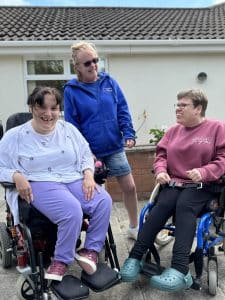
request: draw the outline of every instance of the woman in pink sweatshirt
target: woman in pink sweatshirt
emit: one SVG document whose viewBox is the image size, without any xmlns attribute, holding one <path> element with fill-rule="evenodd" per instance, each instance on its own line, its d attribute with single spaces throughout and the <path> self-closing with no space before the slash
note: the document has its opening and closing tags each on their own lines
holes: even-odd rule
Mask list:
<svg viewBox="0 0 225 300">
<path fill-rule="evenodd" d="M 128 257 L 125 261 L 120 273 L 123 281 L 131 282 L 136 280 L 141 269 L 141 259 L 154 242 L 156 236 L 163 227 L 167 220 L 175 213 L 176 217 L 175 226 L 175 242 L 173 248 L 171 267 L 167 269 L 160 275 L 151 277 L 150 282 L 150 286 L 166 291 L 177 291 L 188 288 L 192 285 L 192 278 L 189 269 L 189 256 L 195 234 L 197 217 L 205 207 L 207 203 L 213 196 L 213 191 L 209 188 L 211 184 L 217 182 L 225 172 L 225 123 L 215 120 L 210 120 L 205 118 L 205 113 L 208 102 L 207 98 L 200 90 L 188 90 L 177 95 L 176 114 L 177 124 L 171 127 L 166 133 L 157 146 L 154 164 L 154 169 L 156 180 L 162 187 L 156 204 L 151 211 L 148 218 L 139 233 L 138 238 Z"/>
</svg>

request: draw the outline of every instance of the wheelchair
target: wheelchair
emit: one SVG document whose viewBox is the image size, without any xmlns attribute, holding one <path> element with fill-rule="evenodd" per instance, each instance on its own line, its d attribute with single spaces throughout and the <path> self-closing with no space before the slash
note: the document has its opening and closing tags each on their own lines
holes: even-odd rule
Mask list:
<svg viewBox="0 0 225 300">
<path fill-rule="evenodd" d="M 100 256 L 97 266 L 97 270 L 93 275 L 89 275 L 82 270 L 80 278 L 70 275 L 64 275 L 62 282 L 54 281 L 49 281 L 44 278 L 44 269 L 48 266 L 53 255 L 57 234 L 57 225 L 51 223 L 49 219 L 42 214 L 30 204 L 18 197 L 19 215 L 20 222 L 18 226 L 14 226 L 13 218 L 9 206 L 6 201 L 6 223 L 0 221 L 0 262 L 3 268 L 10 268 L 13 264 L 13 258 L 15 258 L 17 266 L 16 267 L 20 274 L 16 286 L 19 299 L 28 299 L 43 300 L 50 299 L 71 300 L 86 299 L 89 295 L 89 288 L 96 292 L 101 292 L 111 287 L 120 282 L 120 277 L 118 272 L 120 268 L 116 248 L 110 223 L 108 230 L 103 251 Z M 24 123 L 32 118 L 31 113 L 18 113 L 9 117 L 6 124 L 6 130 Z M 99 164 L 95 169 L 95 181 L 99 184 L 104 184 L 108 171 L 103 165 Z M 88 220 L 89 216 L 84 216 L 82 231 L 86 231 L 88 227 Z M 15 187 L 10 183 L 1 183 L 5 189 L 6 195 L 6 189 Z M 77 242 L 77 249 L 81 243 L 80 237 Z"/>
<path fill-rule="evenodd" d="M 202 278 L 204 267 L 206 265 L 208 290 L 210 295 L 215 296 L 217 292 L 218 282 L 218 264 L 216 252 L 216 248 L 218 245 L 218 251 L 225 253 L 225 220 L 224 216 L 225 206 L 225 177 L 221 178 L 221 184 L 212 186 L 214 192 L 216 192 L 216 198 L 213 198 L 207 205 L 205 211 L 201 213 L 197 227 L 196 234 L 196 246 L 195 251 L 190 254 L 189 259 L 189 263 L 194 263 L 195 275 L 193 278 L 193 285 L 190 287 L 196 290 L 201 290 L 202 286 Z M 160 257 L 157 249 L 155 245 L 153 245 L 146 254 L 144 258 L 144 263 L 142 271 L 143 274 L 149 277 L 156 275 L 160 275 L 164 269 L 160 262 Z M 174 215 L 171 220 L 166 223 L 163 229 L 157 236 L 155 243 L 160 246 L 164 246 L 173 240 L 175 229 L 174 221 L 175 217 Z M 141 211 L 140 216 L 140 228 L 142 227 L 148 215 L 155 204 L 161 187 L 158 183 L 154 189 L 148 202 Z M 152 261 L 152 257 L 154 258 L 154 262 Z"/>
</svg>

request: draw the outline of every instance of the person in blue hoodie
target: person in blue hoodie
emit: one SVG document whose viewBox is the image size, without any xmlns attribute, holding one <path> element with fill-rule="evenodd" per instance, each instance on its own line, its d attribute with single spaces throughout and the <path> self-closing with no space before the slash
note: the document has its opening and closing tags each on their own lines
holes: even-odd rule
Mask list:
<svg viewBox="0 0 225 300">
<path fill-rule="evenodd" d="M 72 46 L 72 55 L 75 73 L 77 74 L 77 79 L 75 78 L 66 83 L 64 89 L 64 114 L 65 120 L 71 123 L 79 129 L 88 142 L 94 156 L 102 161 L 109 169 L 109 175 L 116 177 L 123 193 L 123 200 L 128 213 L 130 224 L 127 233 L 129 238 L 136 239 L 138 231 L 137 202 L 137 197 L 136 188 L 129 164 L 125 152 L 124 147 L 132 148 L 135 144 L 135 134 L 127 102 L 123 93 L 117 82 L 108 74 L 103 72 L 98 72 L 98 63 L 99 59 L 95 45 L 87 42 L 82 41 Z"/>
</svg>

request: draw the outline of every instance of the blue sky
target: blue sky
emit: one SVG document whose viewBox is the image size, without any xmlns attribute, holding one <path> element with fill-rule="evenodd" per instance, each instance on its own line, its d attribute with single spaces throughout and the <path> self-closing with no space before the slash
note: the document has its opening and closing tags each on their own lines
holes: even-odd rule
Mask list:
<svg viewBox="0 0 225 300">
<path fill-rule="evenodd" d="M 225 0 L 0 0 L 0 6 L 5 5 L 9 6 L 13 5 L 24 6 L 22 5 L 29 6 L 115 6 L 120 7 L 124 6 L 131 7 L 205 7 L 225 2 Z"/>
</svg>

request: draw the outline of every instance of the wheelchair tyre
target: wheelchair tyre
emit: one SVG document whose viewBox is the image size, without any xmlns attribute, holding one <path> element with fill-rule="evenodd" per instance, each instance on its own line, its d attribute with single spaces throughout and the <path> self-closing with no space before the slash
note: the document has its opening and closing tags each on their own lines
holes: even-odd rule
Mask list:
<svg viewBox="0 0 225 300">
<path fill-rule="evenodd" d="M 27 299 L 33 299 L 34 297 L 34 295 L 32 287 L 30 283 L 27 278 L 26 278 L 22 275 L 20 275 L 17 280 L 16 285 L 16 290 L 18 299 L 22 300 Z"/>
<path fill-rule="evenodd" d="M 0 264 L 1 264 L 3 268 L 8 268 L 12 266 L 12 251 L 10 250 L 8 250 L 12 247 L 11 242 L 11 238 L 7 230 L 6 224 L 4 222 L 0 222 Z"/>
<path fill-rule="evenodd" d="M 28 278 L 26 278 L 21 274 L 18 278 L 16 284 L 16 290 L 17 296 L 19 300 L 31 300 L 36 299 L 34 295 L 34 292 L 30 282 L 29 282 Z M 50 299 L 49 296 L 48 293 L 42 293 L 44 294 L 40 295 L 40 299 L 46 300 Z M 50 298 L 53 300 L 54 299 L 59 299 L 55 297 L 54 298 Z"/>
<path fill-rule="evenodd" d="M 156 244 L 160 246 L 164 246 L 171 242 L 173 240 L 173 236 L 168 235 L 168 230 L 166 229 L 162 229 L 158 234 L 156 237 L 155 242 Z"/>
<path fill-rule="evenodd" d="M 158 234 L 156 237 L 155 242 L 157 245 L 162 246 L 167 245 L 171 240 L 172 242 L 173 237 L 169 235 L 168 234 L 168 230 L 164 229 L 162 229 Z M 160 188 L 160 184 L 158 183 L 154 188 L 152 192 L 148 202 L 150 203 L 154 203 L 155 201 L 155 199 L 159 192 Z"/>
<path fill-rule="evenodd" d="M 215 261 L 214 260 L 210 260 L 208 263 L 208 284 L 209 294 L 213 296 L 215 296 L 217 292 L 218 278 L 217 265 Z"/>
</svg>

